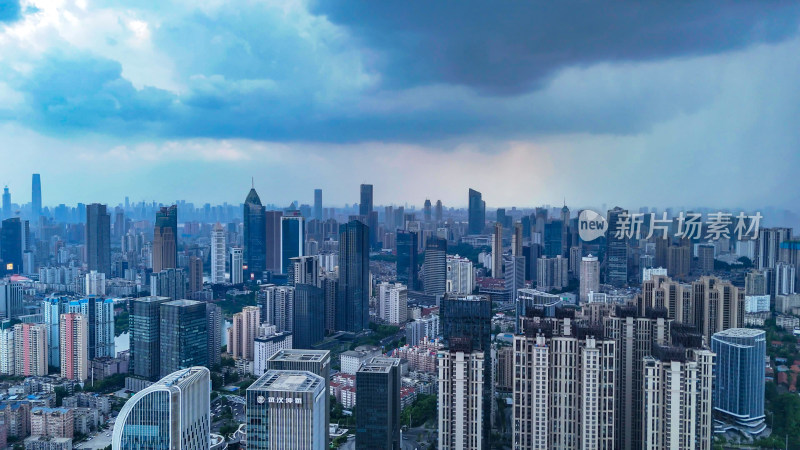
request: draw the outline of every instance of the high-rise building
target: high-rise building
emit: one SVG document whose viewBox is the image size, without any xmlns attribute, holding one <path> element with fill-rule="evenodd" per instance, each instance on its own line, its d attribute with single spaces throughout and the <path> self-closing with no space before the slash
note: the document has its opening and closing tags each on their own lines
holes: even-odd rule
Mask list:
<svg viewBox="0 0 800 450">
<path fill-rule="evenodd" d="M 106 292 L 106 279 L 104 273 L 93 270 L 85 275 L 85 288 L 84 292 L 86 295 L 97 296 L 105 296 Z"/>
<path fill-rule="evenodd" d="M 360 187 L 360 193 L 359 214 L 366 218 L 373 209 L 373 185 L 369 184 L 362 184 Z"/>
<path fill-rule="evenodd" d="M 361 365 L 356 374 L 356 430 L 356 449 L 377 449 L 400 450 L 400 393 L 401 385 L 400 360 L 396 358 L 372 357 Z"/>
<path fill-rule="evenodd" d="M 207 335 L 208 357 L 208 362 L 209 366 L 213 366 L 219 364 L 221 360 L 222 330 L 223 322 L 222 310 L 219 306 L 209 302 L 204 303 L 206 307 Z"/>
<path fill-rule="evenodd" d="M 621 224 L 628 211 L 616 206 L 614 209 L 608 211 L 608 230 L 606 236 L 606 282 L 614 287 L 621 287 L 626 285 L 628 281 L 628 241 Z"/>
<path fill-rule="evenodd" d="M 162 374 L 166 375 L 173 372 L 195 366 L 206 366 L 208 362 L 208 355 L 206 307 L 203 302 L 183 299 L 162 303 L 160 307 L 160 369 Z"/>
<path fill-rule="evenodd" d="M 321 222 L 323 218 L 322 193 L 323 195 L 322 189 L 314 189 L 314 219 Z"/>
<path fill-rule="evenodd" d="M 274 353 L 269 359 L 267 363 L 267 370 L 308 371 L 320 377 L 324 380 L 325 387 L 324 392 L 329 393 L 330 352 L 326 350 L 287 349 L 283 349 Z M 326 427 L 327 430 L 330 422 L 329 413 L 329 395 L 325 395 Z M 329 437 L 326 435 L 326 447 L 329 442 Z"/>
<path fill-rule="evenodd" d="M 292 333 L 294 324 L 294 297 L 295 291 L 294 287 L 288 286 L 267 285 L 262 287 L 257 296 L 257 300 L 261 313 L 261 323 L 271 324 L 276 326 L 277 331 Z"/>
<path fill-rule="evenodd" d="M 503 256 L 504 264 L 504 271 L 503 275 L 504 281 L 504 286 L 510 301 L 512 301 L 516 298 L 518 290 L 525 287 L 525 258 L 522 256 L 514 256 L 509 254 Z"/>
<path fill-rule="evenodd" d="M 112 439 L 112 448 L 122 450 L 159 449 L 206 450 L 211 448 L 210 393 L 211 383 L 209 370 L 204 367 L 193 367 L 179 370 L 164 377 L 154 384 L 138 392 L 125 403 L 115 422 Z"/>
<path fill-rule="evenodd" d="M 543 243 L 544 247 L 544 254 L 549 257 L 562 256 L 562 249 L 563 223 L 559 220 L 552 220 L 544 225 Z"/>
<path fill-rule="evenodd" d="M 88 319 L 88 359 L 91 360 L 97 357 L 115 357 L 114 340 L 115 336 L 114 331 L 114 310 L 113 299 L 104 299 L 93 296 L 89 296 L 85 298 L 77 300 L 72 300 L 67 303 L 65 312 L 82 314 Z"/>
<path fill-rule="evenodd" d="M 615 365 L 616 349 L 614 340 L 604 339 L 602 326 L 583 326 L 573 324 L 570 318 L 543 324 L 538 327 L 526 321 L 524 333 L 514 336 L 514 388 L 515 408 L 512 414 L 514 422 L 514 448 L 574 448 L 613 449 L 615 444 L 614 399 Z"/>
<path fill-rule="evenodd" d="M 230 249 L 230 259 L 229 263 L 230 269 L 230 284 L 241 284 L 244 280 L 244 264 L 243 249 L 241 248 L 234 247 Z"/>
<path fill-rule="evenodd" d="M 651 355 L 653 346 L 669 344 L 672 321 L 660 316 L 643 317 L 637 316 L 636 307 L 616 307 L 612 316 L 604 319 L 605 336 L 615 342 L 616 358 L 614 413 L 616 436 L 615 448 L 629 450 L 637 450 L 642 449 L 644 390 L 643 359 Z"/>
<path fill-rule="evenodd" d="M 714 355 L 711 351 L 697 349 L 689 350 L 679 347 L 654 345 L 652 356 L 646 356 L 643 361 L 643 391 L 642 436 L 636 440 L 645 449 L 684 449 L 711 450 L 713 432 L 712 423 L 712 391 Z"/>
<path fill-rule="evenodd" d="M 766 345 L 766 333 L 762 330 L 747 328 L 732 328 L 713 334 L 711 341 L 711 350 L 715 354 L 713 403 L 716 416 L 715 428 L 722 430 L 732 428 L 747 435 L 756 436 L 766 429 L 764 406 Z"/>
<path fill-rule="evenodd" d="M 569 226 L 570 222 L 570 211 L 565 203 L 561 210 L 561 250 L 561 255 L 565 257 L 569 257 L 569 249 L 572 244 L 570 240 L 570 230 Z"/>
<path fill-rule="evenodd" d="M 9 320 L 3 320 L 0 323 L 0 374 L 5 375 L 15 375 L 16 362 L 15 357 L 15 350 L 14 327 Z"/>
<path fill-rule="evenodd" d="M 285 215 L 281 217 L 281 255 L 280 259 L 281 263 L 281 273 L 288 273 L 291 263 L 291 259 L 297 257 L 304 256 L 305 244 L 305 219 L 298 213 L 295 215 Z"/>
<path fill-rule="evenodd" d="M 386 322 L 397 325 L 404 324 L 407 319 L 407 286 L 397 283 L 382 282 L 378 287 L 378 316 Z"/>
<path fill-rule="evenodd" d="M 261 279 L 266 268 L 267 247 L 266 246 L 267 239 L 266 218 L 265 208 L 263 207 L 259 197 L 254 188 L 251 188 L 246 198 L 243 208 L 243 240 L 244 244 L 243 253 L 243 259 L 246 274 L 248 279 Z M 233 282 L 233 273 L 230 280 Z"/>
<path fill-rule="evenodd" d="M 537 264 L 537 287 L 539 290 L 546 291 L 562 289 L 568 286 L 569 282 L 568 275 L 568 260 L 558 255 L 554 257 L 543 257 L 538 259 Z"/>
<path fill-rule="evenodd" d="M 18 274 L 22 272 L 23 266 L 23 242 L 22 221 L 17 217 L 6 219 L 2 221 L 2 228 L 0 228 L 0 259 L 3 264 L 0 273 L 7 273 Z"/>
<path fill-rule="evenodd" d="M 443 205 L 441 200 L 437 200 L 434 211 L 434 218 L 437 224 L 443 222 Z"/>
<path fill-rule="evenodd" d="M 160 342 L 160 327 L 161 319 L 160 308 L 161 304 L 169 302 L 171 298 L 151 296 L 138 298 L 131 300 L 131 311 L 129 320 L 130 326 L 130 351 L 129 372 L 136 376 L 151 380 L 158 380 L 160 376 L 161 347 Z"/>
<path fill-rule="evenodd" d="M 336 311 L 336 307 L 338 291 L 338 277 L 334 276 L 326 276 L 323 278 L 321 283 L 325 299 L 325 311 L 326 333 L 333 333 L 336 329 L 336 319 L 337 315 Z"/>
<path fill-rule="evenodd" d="M 44 376 L 48 374 L 47 324 L 18 323 L 14 327 L 14 345 L 15 367 L 15 374 L 19 376 Z"/>
<path fill-rule="evenodd" d="M 519 289 L 515 301 L 515 333 L 522 333 L 522 322 L 525 318 L 530 316 L 555 317 L 557 308 L 562 305 L 563 299 L 558 295 L 553 294 L 533 289 Z"/>
<path fill-rule="evenodd" d="M 221 284 L 225 283 L 225 273 L 226 245 L 225 232 L 221 224 L 216 223 L 213 228 L 211 234 L 211 259 L 210 282 L 213 284 Z"/>
<path fill-rule="evenodd" d="M 490 419 L 484 416 L 483 400 L 484 377 L 491 374 L 484 372 L 484 351 L 473 351 L 468 339 L 460 341 L 453 339 L 448 350 L 440 350 L 437 355 L 438 379 L 438 440 L 440 449 L 481 449 L 483 422 Z"/>
<path fill-rule="evenodd" d="M 472 262 L 468 259 L 457 255 L 446 255 L 446 262 L 447 279 L 446 290 L 447 293 L 460 294 L 465 295 L 472 294 L 475 288 L 475 274 Z"/>
<path fill-rule="evenodd" d="M 88 378 L 88 340 L 89 328 L 88 317 L 82 314 L 76 313 L 67 313 L 60 316 L 60 325 L 59 329 L 60 343 L 60 368 L 61 377 L 82 382 Z"/>
<path fill-rule="evenodd" d="M 469 188 L 468 199 L 468 230 L 469 234 L 482 234 L 485 226 L 485 203 L 482 199 L 482 194 L 475 190 Z"/>
<path fill-rule="evenodd" d="M 203 284 L 203 262 L 201 258 L 196 256 L 191 256 L 189 259 L 189 268 L 188 285 L 187 294 L 193 294 L 202 290 Z"/>
<path fill-rule="evenodd" d="M 589 292 L 599 292 L 599 265 L 598 258 L 589 254 L 590 255 L 581 258 L 580 273 L 580 303 L 588 302 L 588 296 Z"/>
<path fill-rule="evenodd" d="M 59 335 L 60 319 L 61 314 L 68 312 L 67 310 L 68 302 L 58 297 L 52 296 L 42 300 L 41 307 L 43 322 L 48 326 L 48 358 L 50 365 L 60 368 L 60 339 Z M 0 368 L 1 373 L 3 368 Z"/>
<path fill-rule="evenodd" d="M 32 211 L 34 218 L 38 218 L 42 212 L 42 204 L 41 181 L 40 174 L 32 174 L 32 199 L 31 203 Z"/>
<path fill-rule="evenodd" d="M 107 279 L 111 278 L 110 228 L 110 216 L 107 212 L 105 205 L 95 203 L 86 206 L 86 249 L 88 270 L 94 270 L 104 273 Z"/>
<path fill-rule="evenodd" d="M 151 294 L 155 296 L 168 297 L 174 300 L 185 299 L 187 292 L 187 276 L 184 269 L 169 268 L 159 272 L 153 272 L 151 275 Z"/>
<path fill-rule="evenodd" d="M 288 273 L 288 283 L 291 285 L 306 284 L 314 286 L 320 286 L 320 270 L 319 255 L 314 255 L 312 256 L 303 256 L 291 258 Z"/>
<path fill-rule="evenodd" d="M 682 243 L 682 245 L 668 247 L 666 251 L 667 257 L 666 267 L 668 272 L 673 278 L 682 279 L 686 279 L 690 272 L 692 258 L 691 247 Z"/>
<path fill-rule="evenodd" d="M 370 287 L 369 264 L 369 250 L 368 246 L 369 236 L 368 227 L 358 220 L 352 220 L 339 227 L 339 276 L 336 309 L 336 330 L 358 332 L 369 327 L 369 291 Z"/>
<path fill-rule="evenodd" d="M 247 389 L 246 398 L 247 419 L 246 423 L 247 439 L 247 448 L 254 450 L 268 450 L 282 448 L 304 450 L 312 450 L 326 448 L 328 430 L 326 426 L 327 413 L 326 409 L 328 393 L 325 389 L 325 379 L 309 371 L 283 370 L 269 370 Z"/>
<path fill-rule="evenodd" d="M 714 272 L 715 248 L 713 244 L 701 244 L 697 246 L 698 261 L 697 268 L 701 275 L 710 275 Z"/>
<path fill-rule="evenodd" d="M 792 228 L 759 228 L 758 235 L 756 253 L 756 259 L 755 264 L 758 270 L 774 268 L 779 258 L 780 248 L 780 244 L 785 241 L 790 241 L 792 237 Z"/>
<path fill-rule="evenodd" d="M 12 214 L 11 207 L 11 197 L 8 186 L 6 185 L 3 192 L 2 199 L 2 219 L 10 218 Z"/>
<path fill-rule="evenodd" d="M 323 340 L 325 336 L 325 301 L 323 289 L 311 284 L 297 284 L 295 287 L 293 307 L 293 325 L 292 329 L 293 337 L 293 345 L 295 348 L 306 349 L 311 348 L 316 344 Z"/>
<path fill-rule="evenodd" d="M 283 213 L 282 211 L 266 211 L 265 214 L 266 262 L 266 269 L 275 273 L 281 273 L 281 228 Z"/>
<path fill-rule="evenodd" d="M 245 306 L 242 311 L 233 315 L 231 327 L 228 330 L 228 352 L 234 359 L 243 359 L 252 361 L 254 357 L 254 340 L 258 335 L 258 330 L 261 323 L 261 309 L 256 306 Z"/>
<path fill-rule="evenodd" d="M 293 334 L 286 332 L 279 332 L 274 325 L 263 324 L 259 329 L 259 333 L 254 342 L 254 359 L 252 362 L 252 373 L 256 376 L 261 376 L 267 371 L 268 359 L 277 352 L 281 350 L 293 348 Z"/>
<path fill-rule="evenodd" d="M 484 353 L 484 374 L 491 374 L 491 350 L 490 346 L 491 338 L 491 301 L 487 296 L 469 295 L 465 296 L 448 294 L 440 301 L 440 326 L 445 348 L 449 348 L 451 340 L 467 338 L 471 344 L 472 350 Z M 484 416 L 482 435 L 482 447 L 487 448 L 491 421 L 491 398 L 492 388 L 491 375 L 484 377 L 483 401 Z"/>
<path fill-rule="evenodd" d="M 498 222 L 494 224 L 494 231 L 492 235 L 492 243 L 491 247 L 492 255 L 492 265 L 491 269 L 493 278 L 502 278 L 503 274 L 503 246 L 502 242 L 503 228 L 501 223 Z"/>
<path fill-rule="evenodd" d="M 0 281 L 0 318 L 7 319 L 15 319 L 23 314 L 23 302 L 22 285 L 19 283 L 8 281 Z"/>
<path fill-rule="evenodd" d="M 425 259 L 423 267 L 423 277 L 424 291 L 426 294 L 435 296 L 442 295 L 446 292 L 447 282 L 447 241 L 436 237 L 429 237 L 426 243 L 425 254 Z"/>
<path fill-rule="evenodd" d="M 772 271 L 773 285 L 770 291 L 774 295 L 790 295 L 795 293 L 796 267 L 794 264 L 778 261 L 775 265 L 774 269 Z"/>
<path fill-rule="evenodd" d="M 397 229 L 396 234 L 396 254 L 397 258 L 396 263 L 397 281 L 408 286 L 410 290 L 416 290 L 418 287 L 418 255 L 417 251 L 418 247 L 418 233 L 409 231 Z"/>
<path fill-rule="evenodd" d="M 177 205 L 173 205 L 168 207 L 161 207 L 156 213 L 154 232 L 154 237 L 152 251 L 152 262 L 153 272 L 160 272 L 163 270 L 177 267 L 178 230 Z"/>
</svg>

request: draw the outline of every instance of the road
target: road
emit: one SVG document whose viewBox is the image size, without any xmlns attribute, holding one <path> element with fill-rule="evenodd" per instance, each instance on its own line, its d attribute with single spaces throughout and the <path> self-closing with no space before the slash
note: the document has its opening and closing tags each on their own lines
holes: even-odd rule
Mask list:
<svg viewBox="0 0 800 450">
<path fill-rule="evenodd" d="M 113 431 L 113 422 L 109 428 L 98 433 L 93 438 L 88 441 L 83 442 L 79 444 L 74 448 L 78 449 L 82 449 L 101 450 L 111 445 L 112 441 Z"/>
</svg>

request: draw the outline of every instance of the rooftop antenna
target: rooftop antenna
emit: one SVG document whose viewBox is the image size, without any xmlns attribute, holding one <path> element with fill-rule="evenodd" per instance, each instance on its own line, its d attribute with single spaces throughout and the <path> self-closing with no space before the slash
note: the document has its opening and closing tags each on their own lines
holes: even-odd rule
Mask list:
<svg viewBox="0 0 800 450">
<path fill-rule="evenodd" d="M 254 177 L 251 177 L 251 188 L 255 189 L 254 188 Z"/>
</svg>

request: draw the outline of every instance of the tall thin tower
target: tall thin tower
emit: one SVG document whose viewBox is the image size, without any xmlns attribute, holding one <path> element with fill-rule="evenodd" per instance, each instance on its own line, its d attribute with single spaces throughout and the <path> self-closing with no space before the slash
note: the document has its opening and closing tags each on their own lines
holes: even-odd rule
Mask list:
<svg viewBox="0 0 800 450">
<path fill-rule="evenodd" d="M 41 213 L 42 205 L 41 182 L 40 174 L 32 174 L 32 199 L 31 201 L 33 217 L 38 217 Z"/>
</svg>

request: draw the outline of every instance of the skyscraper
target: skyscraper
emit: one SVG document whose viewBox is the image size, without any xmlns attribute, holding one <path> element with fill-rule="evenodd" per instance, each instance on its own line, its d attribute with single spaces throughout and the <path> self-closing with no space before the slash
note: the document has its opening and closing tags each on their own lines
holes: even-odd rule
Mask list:
<svg viewBox="0 0 800 450">
<path fill-rule="evenodd" d="M 781 242 L 790 241 L 792 237 L 792 228 L 759 228 L 756 253 L 756 267 L 760 270 L 770 268 L 774 268 L 779 256 Z"/>
<path fill-rule="evenodd" d="M 436 222 L 437 223 L 441 223 L 443 220 L 443 205 L 441 201 L 442 200 L 437 200 L 434 211 L 434 218 Z"/>
<path fill-rule="evenodd" d="M 159 449 L 206 450 L 211 447 L 210 432 L 210 371 L 204 367 L 192 367 L 176 371 L 166 376 L 156 383 L 138 392 L 126 402 L 116 419 L 112 439 L 112 448 L 122 450 Z"/>
<path fill-rule="evenodd" d="M 230 249 L 230 260 L 229 264 L 230 268 L 230 284 L 239 284 L 243 283 L 244 279 L 244 266 L 243 249 L 241 248 L 234 247 Z"/>
<path fill-rule="evenodd" d="M 110 216 L 106 210 L 106 205 L 94 203 L 87 206 L 86 211 L 86 249 L 88 269 L 104 273 L 107 279 L 111 278 L 110 228 Z"/>
<path fill-rule="evenodd" d="M 679 347 L 654 345 L 652 356 L 646 356 L 643 361 L 643 387 L 642 436 L 636 440 L 645 449 L 669 448 L 707 450 L 711 449 L 713 431 L 712 426 L 712 390 L 714 354 L 707 350 L 696 349 L 690 350 Z"/>
<path fill-rule="evenodd" d="M 266 243 L 267 239 L 266 232 L 266 216 L 265 209 L 262 205 L 259 197 L 254 188 L 251 188 L 246 198 L 243 208 L 243 215 L 244 233 L 243 237 L 244 247 L 243 255 L 245 270 L 245 276 L 249 279 L 261 279 L 266 268 L 266 258 L 267 254 Z"/>
<path fill-rule="evenodd" d="M 362 184 L 360 187 L 360 193 L 359 214 L 367 220 L 369 213 L 373 211 L 373 185 L 369 184 Z"/>
<path fill-rule="evenodd" d="M 362 222 L 358 220 L 353 220 L 339 226 L 339 275 L 336 310 L 336 329 L 342 331 L 359 332 L 369 327 L 369 320 L 369 234 L 368 227 Z"/>
<path fill-rule="evenodd" d="M 584 303 L 588 301 L 588 295 L 590 291 L 599 292 L 599 265 L 598 258 L 589 254 L 589 255 L 581 258 L 580 273 L 580 302 Z"/>
<path fill-rule="evenodd" d="M 744 328 L 733 328 L 713 334 L 711 341 L 711 349 L 716 355 L 716 363 L 714 367 L 714 386 L 713 399 L 714 409 L 718 419 L 716 425 L 720 430 L 732 427 L 745 434 L 752 436 L 758 435 L 766 428 L 764 407 L 766 344 L 766 335 L 763 330 Z"/>
<path fill-rule="evenodd" d="M 208 360 L 209 367 L 219 364 L 221 360 L 222 330 L 223 320 L 222 311 L 219 306 L 209 302 L 205 302 L 206 310 L 207 332 Z"/>
<path fill-rule="evenodd" d="M 160 376 L 160 349 L 160 305 L 171 300 L 167 297 L 158 297 L 152 296 L 138 298 L 131 300 L 131 311 L 129 320 L 130 326 L 130 351 L 129 372 L 136 376 L 142 377 L 151 380 L 158 380 Z"/>
<path fill-rule="evenodd" d="M 279 274 L 281 270 L 281 227 L 283 211 L 266 211 L 265 214 L 266 264 L 266 269 Z"/>
<path fill-rule="evenodd" d="M 261 311 L 259 307 L 255 306 L 245 306 L 242 311 L 233 315 L 231 327 L 228 330 L 228 344 L 227 349 L 229 354 L 235 359 L 243 359 L 252 361 L 254 357 L 254 340 L 258 335 L 258 329 L 261 323 Z"/>
<path fill-rule="evenodd" d="M 418 245 L 418 237 L 417 233 L 399 229 L 396 232 L 396 254 L 397 258 L 396 263 L 397 281 L 406 285 L 411 290 L 416 290 L 418 287 L 418 255 L 417 251 Z"/>
<path fill-rule="evenodd" d="M 394 283 L 384 282 L 379 284 L 378 288 L 379 292 L 378 299 L 378 314 L 381 319 L 390 324 L 401 325 L 407 321 L 407 287 L 399 283 Z"/>
<path fill-rule="evenodd" d="M 113 299 L 104 299 L 93 296 L 89 296 L 86 298 L 69 301 L 66 307 L 66 312 L 73 313 L 79 313 L 85 316 L 88 321 L 88 359 L 91 360 L 97 357 L 115 357 L 114 328 L 114 310 Z"/>
<path fill-rule="evenodd" d="M 356 392 L 356 449 L 361 450 L 381 449 L 392 450 L 400 450 L 400 393 L 401 385 L 400 360 L 396 358 L 373 357 L 361 365 L 356 374 L 356 384 L 358 388 Z"/>
<path fill-rule="evenodd" d="M 281 264 L 281 273 L 287 274 L 288 272 L 292 258 L 303 256 L 305 248 L 305 237 L 306 233 L 305 220 L 298 212 L 294 215 L 284 215 L 281 219 L 281 244 L 280 248 L 281 254 L 280 258 Z"/>
<path fill-rule="evenodd" d="M 202 290 L 203 284 L 203 262 L 201 258 L 197 256 L 191 256 L 189 259 L 189 268 L 188 285 L 187 294 L 193 294 Z"/>
<path fill-rule="evenodd" d="M 23 302 L 22 285 L 18 283 L 9 281 L 0 281 L 0 317 L 4 319 L 17 319 L 23 312 Z"/>
<path fill-rule="evenodd" d="M 424 221 L 427 222 L 431 222 L 432 218 L 432 204 L 430 200 L 431 199 L 426 199 L 424 203 L 423 209 L 424 213 Z"/>
<path fill-rule="evenodd" d="M 621 216 L 627 215 L 628 211 L 616 206 L 614 209 L 608 211 L 608 231 L 606 235 L 606 282 L 614 287 L 622 287 L 626 285 L 628 280 L 628 259 L 627 255 L 628 247 L 628 241 L 624 234 L 617 238 L 617 231 L 620 230 L 622 221 Z"/>
<path fill-rule="evenodd" d="M 60 315 L 60 321 L 59 334 L 61 343 L 60 364 L 60 369 L 61 377 L 82 382 L 88 378 L 88 340 L 89 328 L 88 317 L 82 314 L 76 313 L 68 313 Z"/>
<path fill-rule="evenodd" d="M 467 295 L 472 294 L 475 287 L 475 273 L 473 263 L 467 258 L 461 257 L 458 255 L 447 255 L 446 260 L 447 281 L 446 290 L 447 293 Z"/>
<path fill-rule="evenodd" d="M 314 285 L 308 284 L 295 284 L 293 320 L 293 347 L 301 349 L 309 349 L 324 339 L 325 335 L 325 303 L 324 294 L 322 289 Z"/>
<path fill-rule="evenodd" d="M 0 228 L 0 260 L 2 260 L 3 266 L 1 272 L 18 274 L 22 272 L 23 259 L 23 244 L 22 221 L 17 217 L 2 220 L 2 228 Z"/>
<path fill-rule="evenodd" d="M 185 299 L 187 291 L 187 276 L 184 269 L 178 269 L 170 268 L 157 273 L 155 272 L 151 274 L 151 281 L 150 286 L 151 294 L 155 296 L 168 297 L 174 300 Z"/>
<path fill-rule="evenodd" d="M 31 203 L 32 211 L 34 218 L 38 218 L 42 212 L 42 204 L 41 181 L 40 174 L 32 174 L 32 199 Z"/>
<path fill-rule="evenodd" d="M 614 340 L 604 339 L 602 326 L 578 325 L 567 318 L 540 323 L 540 328 L 526 320 L 523 325 L 524 333 L 514 336 L 514 398 L 518 400 L 512 414 L 514 422 L 514 448 L 550 448 L 613 449 L 615 432 L 614 407 L 615 392 L 614 388 L 616 353 Z"/>
<path fill-rule="evenodd" d="M 207 324 L 205 303 L 196 301 L 183 299 L 162 303 L 160 307 L 160 370 L 163 375 L 194 366 L 204 366 L 208 364 Z"/>
<path fill-rule="evenodd" d="M 482 449 L 482 439 L 483 421 L 490 419 L 484 416 L 483 400 L 484 400 L 483 390 L 485 386 L 484 377 L 490 377 L 491 373 L 484 372 L 484 352 L 473 350 L 468 339 L 452 341 L 449 349 L 439 351 L 437 356 L 438 378 L 438 440 L 440 449 Z"/>
<path fill-rule="evenodd" d="M 423 281 L 425 293 L 431 295 L 442 295 L 446 292 L 447 280 L 447 241 L 436 237 L 429 237 L 426 243 L 425 256 L 425 261 L 423 267 Z"/>
<path fill-rule="evenodd" d="M 68 304 L 65 297 L 64 301 L 58 297 L 53 296 L 43 299 L 41 307 L 44 322 L 48 328 L 48 359 L 51 366 L 60 367 L 60 338 L 59 331 L 61 314 L 66 313 Z"/>
<path fill-rule="evenodd" d="M 47 325 L 43 324 L 17 323 L 14 327 L 14 345 L 15 367 L 15 374 L 19 376 L 44 376 L 48 374 Z"/>
<path fill-rule="evenodd" d="M 323 219 L 322 192 L 322 189 L 314 189 L 314 219 L 318 221 L 322 221 Z"/>
<path fill-rule="evenodd" d="M 12 214 L 11 207 L 11 197 L 8 186 L 5 186 L 2 197 L 2 219 L 10 218 Z"/>
<path fill-rule="evenodd" d="M 210 280 L 212 284 L 221 284 L 225 283 L 226 242 L 224 229 L 220 223 L 216 223 L 212 229 L 211 238 L 211 261 Z"/>
<path fill-rule="evenodd" d="M 169 207 L 161 207 L 156 213 L 152 254 L 152 262 L 153 272 L 160 272 L 163 270 L 171 268 L 177 268 L 178 222 L 177 215 L 177 205 L 173 205 Z"/>
<path fill-rule="evenodd" d="M 650 317 L 638 317 L 636 307 L 618 306 L 612 316 L 604 318 L 604 331 L 607 338 L 614 340 L 617 353 L 616 360 L 614 417 L 616 422 L 616 448 L 628 450 L 642 448 L 644 392 L 643 359 L 651 354 L 654 345 L 668 345 L 670 341 L 670 329 L 673 322 L 655 314 Z"/>
<path fill-rule="evenodd" d="M 485 204 L 482 199 L 482 194 L 475 190 L 469 188 L 468 207 L 468 230 L 469 234 L 482 234 L 485 224 Z"/>
<path fill-rule="evenodd" d="M 281 349 L 274 353 L 269 359 L 267 363 L 267 370 L 278 370 L 307 371 L 321 377 L 324 381 L 325 386 L 324 391 L 327 394 L 329 390 L 330 352 L 326 350 L 286 349 Z M 326 427 L 327 430 L 330 422 L 329 413 L 330 396 L 325 395 Z M 326 434 L 326 447 L 330 439 Z"/>
<path fill-rule="evenodd" d="M 440 322 L 443 340 L 446 348 L 450 349 L 451 343 L 469 342 L 473 351 L 483 352 L 484 374 L 491 374 L 491 301 L 487 296 L 469 295 L 465 296 L 448 294 L 440 301 Z M 489 436 L 491 420 L 492 385 L 490 376 L 484 376 L 483 399 L 483 414 L 482 447 L 487 449 Z"/>
<path fill-rule="evenodd" d="M 325 380 L 320 376 L 308 371 L 284 370 L 269 370 L 248 388 L 246 394 L 247 417 L 246 421 L 247 439 L 247 448 L 254 450 L 268 450 L 280 448 L 304 450 L 312 450 L 326 448 L 328 430 L 326 426 L 328 393 L 325 389 Z"/>
<path fill-rule="evenodd" d="M 502 278 L 503 274 L 503 246 L 502 242 L 503 228 L 502 223 L 496 222 L 493 227 L 492 242 L 491 248 L 492 252 L 492 265 L 491 269 L 493 278 Z"/>
</svg>

